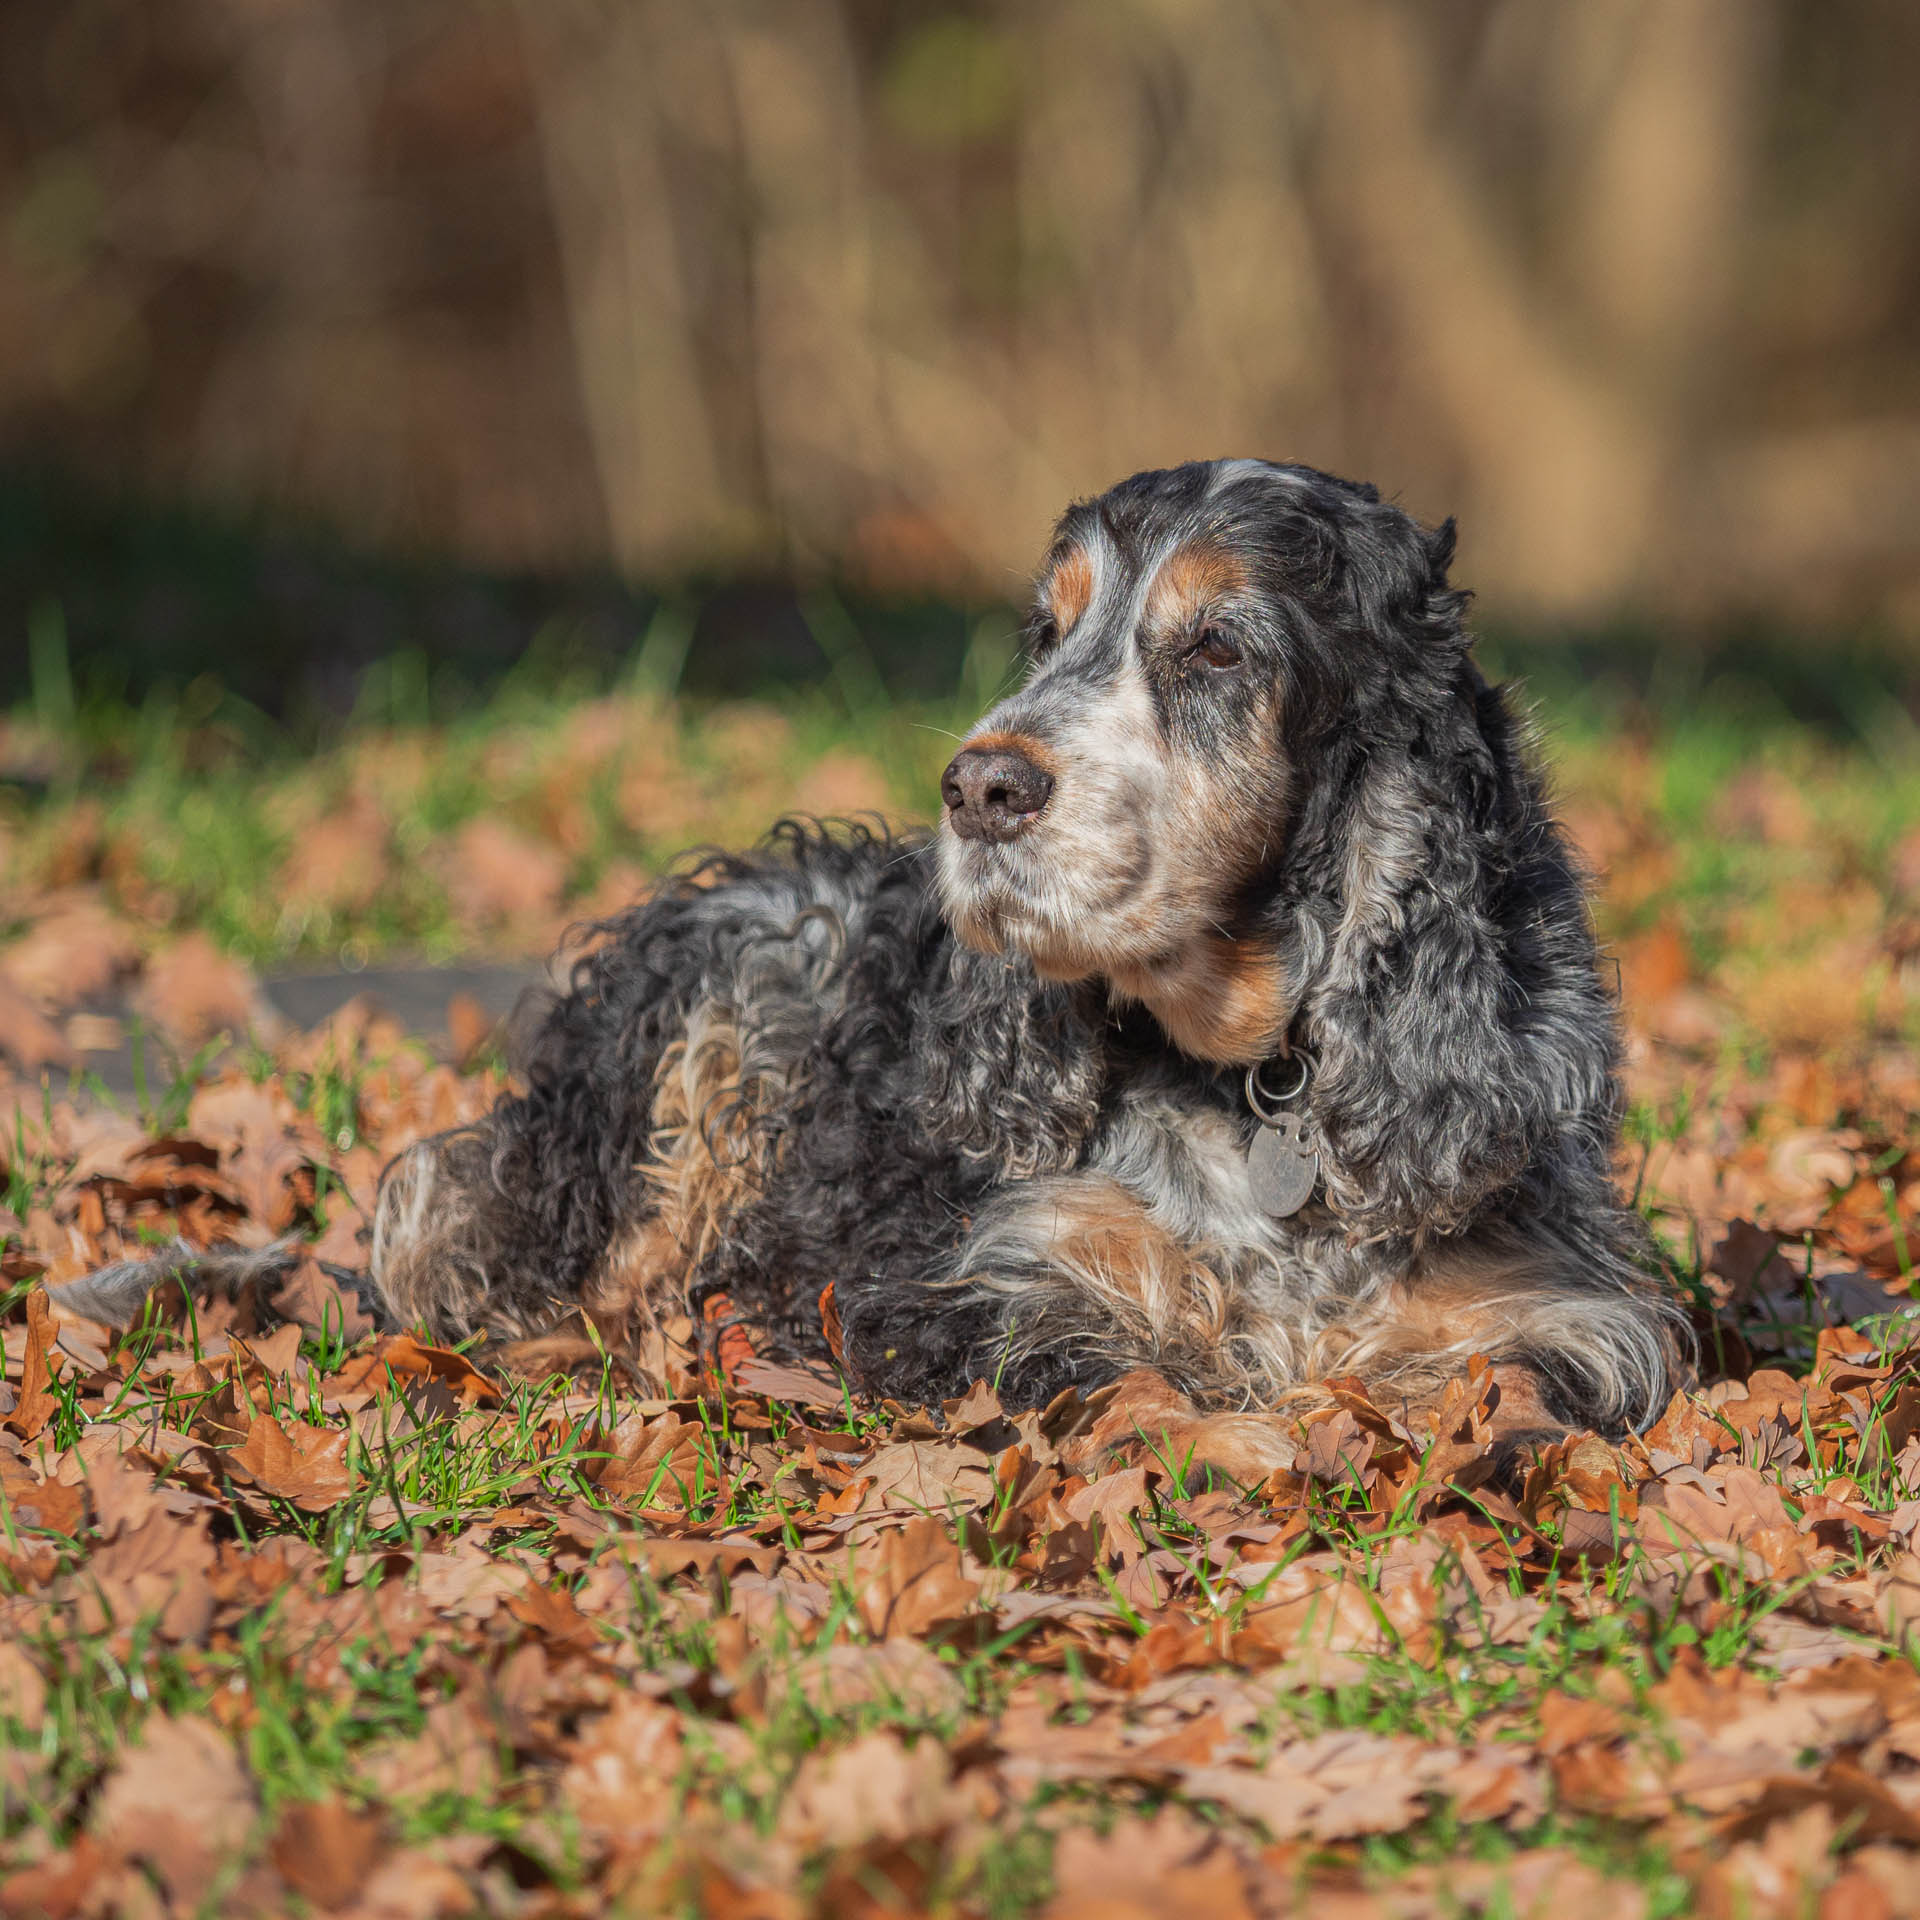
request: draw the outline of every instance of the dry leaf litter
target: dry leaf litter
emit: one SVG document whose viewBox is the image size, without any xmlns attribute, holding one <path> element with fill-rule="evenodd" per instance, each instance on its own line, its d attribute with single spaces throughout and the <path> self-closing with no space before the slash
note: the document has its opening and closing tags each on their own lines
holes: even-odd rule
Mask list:
<svg viewBox="0 0 1920 1920">
<path fill-rule="evenodd" d="M 7 1053 L 0 1456 L 0 1909 L 9 1914 L 559 1915 L 667 1910 L 733 1916 L 1025 1913 L 1072 1916 L 1805 1914 L 1836 1920 L 1920 1913 L 1920 1333 L 1909 1300 L 1920 1186 L 1911 940 L 1895 862 L 1879 915 L 1828 916 L 1825 938 L 1872 947 L 1871 993 L 1834 1017 L 1802 981 L 1699 968 L 1671 918 L 1623 939 L 1637 1117 L 1622 1161 L 1691 1296 L 1704 1365 L 1651 1430 L 1621 1442 L 1580 1434 L 1511 1462 L 1498 1447 L 1500 1384 L 1482 1364 L 1418 1419 L 1347 1380 L 1308 1418 L 1195 1428 L 1151 1374 L 1032 1411 L 1004 1408 L 989 1381 L 938 1408 L 861 1403 L 835 1377 L 707 1351 L 686 1323 L 589 1374 L 531 1384 L 405 1333 L 375 1335 L 352 1283 L 379 1164 L 408 1141 L 481 1112 L 503 1086 L 478 1008 L 456 1005 L 434 1050 L 361 1004 L 173 1089 L 144 1120 L 38 1079 L 63 1053 L 60 1007 L 83 997 L 72 957 L 134 979 L 183 1044 L 258 1016 L 251 980 L 210 945 L 137 936 L 98 887 L 43 896 L 0 960 L 0 1051 Z M 299 1252 L 225 1298 L 159 1286 L 130 1330 L 61 1314 L 46 1287 L 165 1241 L 264 1247 L 294 1235 Z M 1581 822 L 1627 902 L 1661 853 L 1624 804 Z M 506 838 L 466 850 L 477 884 L 518 857 Z M 1761 1046 L 1722 1045 L 1755 1005 L 1779 1011 Z M 543 864 L 502 911 L 544 912 L 554 888 Z"/>
</svg>

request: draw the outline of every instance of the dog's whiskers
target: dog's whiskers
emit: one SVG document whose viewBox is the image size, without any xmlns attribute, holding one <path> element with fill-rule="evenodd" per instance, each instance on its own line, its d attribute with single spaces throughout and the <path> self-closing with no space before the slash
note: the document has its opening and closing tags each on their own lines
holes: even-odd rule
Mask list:
<svg viewBox="0 0 1920 1920">
<path fill-rule="evenodd" d="M 912 860 L 932 855 L 936 850 L 936 844 L 931 838 L 919 844 L 910 846 L 884 863 L 884 870 L 889 871 Z"/>
</svg>

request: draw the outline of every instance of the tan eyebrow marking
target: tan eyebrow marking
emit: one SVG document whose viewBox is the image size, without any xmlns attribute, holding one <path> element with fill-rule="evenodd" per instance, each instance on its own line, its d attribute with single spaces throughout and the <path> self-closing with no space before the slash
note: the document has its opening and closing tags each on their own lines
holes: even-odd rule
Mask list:
<svg viewBox="0 0 1920 1920">
<path fill-rule="evenodd" d="M 1174 628 L 1191 625 L 1221 600 L 1248 587 L 1248 576 L 1242 559 L 1229 549 L 1211 542 L 1191 542 L 1178 548 L 1162 563 L 1152 583 L 1147 600 L 1148 617 L 1157 625 Z"/>
<path fill-rule="evenodd" d="M 1052 566 L 1042 593 L 1058 630 L 1063 634 L 1069 632 L 1083 615 L 1093 595 L 1094 575 L 1091 559 L 1084 547 L 1076 545 L 1067 549 Z"/>
</svg>

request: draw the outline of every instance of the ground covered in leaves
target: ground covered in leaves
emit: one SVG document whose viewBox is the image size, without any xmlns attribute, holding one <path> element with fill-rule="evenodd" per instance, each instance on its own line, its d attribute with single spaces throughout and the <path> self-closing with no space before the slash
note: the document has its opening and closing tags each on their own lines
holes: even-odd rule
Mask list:
<svg viewBox="0 0 1920 1920">
<path fill-rule="evenodd" d="M 1920 1323 L 1908 1318 L 1920 1205 L 1920 844 L 1912 774 L 1784 732 L 1736 750 L 1616 737 L 1561 742 L 1568 818 L 1609 884 L 1602 915 L 1628 992 L 1634 1109 L 1620 1175 L 1651 1216 L 1701 1331 L 1700 1381 L 1636 1439 L 1579 1437 L 1497 1472 L 1498 1384 L 1482 1370 L 1417 1420 L 1349 1381 L 1304 1422 L 1251 1416 L 1272 1470 L 1239 1477 L 1181 1424 L 1151 1376 L 1022 1412 L 982 1384 L 942 1408 L 862 1404 L 831 1379 L 702 1354 L 690 1327 L 581 1376 L 530 1383 L 408 1335 L 373 1336 L 349 1282 L 380 1160 L 415 1137 L 480 1111 L 503 1085 L 495 1036 L 457 1003 L 444 1033 L 409 1037 L 361 1003 L 307 1034 L 262 1023 L 246 963 L 326 938 L 539 942 L 605 886 L 645 880 L 652 808 L 684 839 L 736 740 L 756 738 L 754 806 L 886 798 L 886 777 L 843 742 L 812 749 L 774 715 L 720 715 L 705 729 L 610 702 L 465 743 L 501 810 L 433 813 L 417 792 L 453 780 L 430 738 L 382 734 L 282 778 L 247 822 L 228 820 L 186 773 L 165 795 L 49 789 L 0 811 L 0 1112 L 0 1335 L 0 1910 L 10 1914 L 716 1914 L 1379 1915 L 1920 1914 Z M 292 1233 L 305 1251 L 267 1285 L 206 1302 L 161 1287 L 130 1330 L 61 1315 L 46 1288 L 156 1241 L 264 1243 Z M 69 1079 L 103 968 L 152 1034 L 154 1064 L 130 1102 Z M 510 898 L 514 860 L 485 857 L 494 832 L 545 852 L 538 889 Z M 229 887 L 221 845 L 257 837 L 260 897 Z M 614 869 L 605 836 L 620 818 L 639 836 Z"/>
</svg>

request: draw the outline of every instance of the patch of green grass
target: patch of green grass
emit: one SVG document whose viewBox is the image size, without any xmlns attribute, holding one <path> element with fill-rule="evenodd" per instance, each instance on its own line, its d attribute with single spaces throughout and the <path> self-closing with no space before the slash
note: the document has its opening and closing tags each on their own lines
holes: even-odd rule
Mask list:
<svg viewBox="0 0 1920 1920">
<path fill-rule="evenodd" d="M 11 1139 L 0 1139 L 0 1174 L 4 1174 L 4 1186 L 0 1186 L 0 1205 L 21 1221 L 56 1190 L 64 1175 L 64 1166 L 28 1137 L 25 1108 L 17 1104 L 11 1115 Z M 42 1086 L 42 1128 L 37 1138 L 44 1138 L 54 1099 L 50 1081 Z"/>
<path fill-rule="evenodd" d="M 467 823 L 488 814 L 563 850 L 568 897 L 582 899 L 616 866 L 655 869 L 702 838 L 751 839 L 788 803 L 803 772 L 832 754 L 855 756 L 878 771 L 882 808 L 896 817 L 927 817 L 952 743 L 1010 677 L 1013 622 L 1001 616 L 978 623 L 950 697 L 906 700 L 889 693 L 855 620 L 830 596 L 815 596 L 806 609 L 831 670 L 825 682 L 752 708 L 672 698 L 658 621 L 614 678 L 585 684 L 532 663 L 507 675 L 485 703 L 441 720 L 421 693 L 423 664 L 404 653 L 366 673 L 355 719 L 309 750 L 228 697 L 213 714 L 188 713 L 164 691 L 132 709 L 108 700 L 30 703 L 6 723 L 41 743 L 65 771 L 36 791 L 0 788 L 0 823 L 12 829 L 20 877 L 103 864 L 108 891 L 138 920 L 164 928 L 194 926 L 257 966 L 344 956 L 354 962 L 402 949 L 442 958 L 484 943 L 484 931 L 458 919 L 448 892 L 449 842 Z M 384 878 L 368 897 L 289 900 L 281 876 L 311 822 L 368 800 L 382 811 Z M 621 799 L 622 781 L 634 772 L 666 798 L 658 827 Z M 591 708 L 606 717 L 579 751 L 581 714 Z M 728 805 L 743 784 L 757 811 Z"/>
<path fill-rule="evenodd" d="M 590 686 L 531 667 L 506 677 L 486 703 L 442 720 L 422 693 L 424 666 L 405 654 L 368 671 L 355 720 L 305 752 L 266 722 L 227 711 L 196 717 L 158 693 L 139 709 L 38 698 L 9 724 L 47 736 L 72 772 L 36 793 L 0 791 L 20 874 L 56 870 L 83 819 L 102 850 L 108 887 L 137 919 L 162 927 L 199 926 L 254 964 L 408 951 L 445 956 L 484 943 L 485 931 L 460 920 L 447 886 L 449 841 L 470 821 L 492 814 L 563 851 L 569 898 L 584 899 L 616 868 L 656 869 L 693 840 L 752 838 L 828 755 L 854 756 L 878 770 L 886 806 L 899 817 L 927 817 L 951 745 L 1011 680 L 1017 664 L 1010 618 L 998 614 L 976 623 L 955 687 L 942 699 L 905 699 L 888 691 L 858 621 L 831 596 L 814 596 L 804 609 L 829 670 L 820 685 L 785 691 L 776 709 L 665 699 L 670 633 L 656 621 L 617 676 Z M 1672 849 L 1665 877 L 1608 908 L 1610 933 L 1625 936 L 1668 919 L 1683 927 L 1700 966 L 1712 970 L 1740 943 L 1739 914 L 1779 891 L 1878 874 L 1920 810 L 1920 762 L 1878 722 L 1845 745 L 1780 713 L 1730 715 L 1676 703 L 1630 735 L 1612 710 L 1571 685 L 1555 689 L 1548 741 L 1560 788 L 1573 804 L 1620 789 L 1623 749 L 1634 758 L 1633 801 Z M 289 858 L 312 823 L 355 801 L 375 801 L 384 817 L 386 877 L 367 898 L 290 901 L 281 882 Z M 1719 805 L 1731 781 L 1751 772 L 1771 775 L 1797 795 L 1806 837 L 1793 845 L 1728 833 Z M 656 816 L 622 790 L 636 776 L 670 796 Z M 599 731 L 579 732 L 587 711 L 608 716 Z"/>
<path fill-rule="evenodd" d="M 1693 1910 L 1696 1889 L 1672 1865 L 1668 1850 L 1661 1840 L 1629 1823 L 1555 1814 L 1529 1827 L 1514 1829 L 1492 1822 L 1463 1823 L 1446 1807 L 1397 1835 L 1369 1838 L 1360 1845 L 1360 1857 L 1367 1874 L 1377 1882 L 1389 1882 L 1419 1867 L 1443 1868 L 1459 1862 L 1500 1865 L 1533 1848 L 1561 1847 L 1608 1878 L 1637 1885 L 1644 1895 L 1646 1920 L 1668 1920 Z M 1518 1920 L 1517 1914 L 1496 1896 L 1484 1909 L 1490 1920 Z"/>
</svg>

